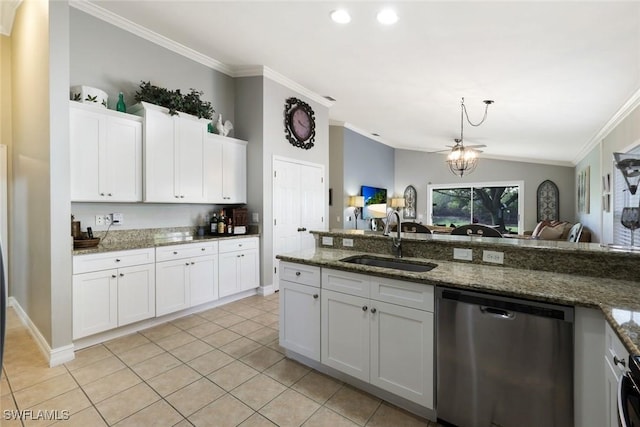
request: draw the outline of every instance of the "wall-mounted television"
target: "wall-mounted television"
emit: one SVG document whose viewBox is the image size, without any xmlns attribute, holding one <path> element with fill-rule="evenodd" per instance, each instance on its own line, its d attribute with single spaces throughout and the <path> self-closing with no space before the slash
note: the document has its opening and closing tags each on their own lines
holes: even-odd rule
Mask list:
<svg viewBox="0 0 640 427">
<path fill-rule="evenodd" d="M 386 218 L 387 194 L 387 190 L 385 189 L 368 186 L 361 186 L 361 194 L 364 198 L 364 206 L 362 216 L 363 219 L 381 218 Z"/>
</svg>

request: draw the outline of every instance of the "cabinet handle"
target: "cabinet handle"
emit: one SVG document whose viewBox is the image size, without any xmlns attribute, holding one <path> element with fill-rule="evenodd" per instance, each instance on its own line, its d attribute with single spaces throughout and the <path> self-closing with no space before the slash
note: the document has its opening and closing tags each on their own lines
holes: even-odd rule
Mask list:
<svg viewBox="0 0 640 427">
<path fill-rule="evenodd" d="M 368 309 L 368 308 L 366 305 L 362 307 L 362 309 L 365 313 Z"/>
<path fill-rule="evenodd" d="M 105 194 L 104 193 L 100 193 L 100 196 L 104 196 Z"/>
<path fill-rule="evenodd" d="M 319 295 L 317 294 L 313 294 L 313 298 L 316 299 L 318 299 Z"/>
<path fill-rule="evenodd" d="M 620 359 L 616 356 L 614 356 L 613 361 L 614 361 L 614 365 L 618 365 L 618 364 L 622 366 L 622 367 L 626 367 L 626 361 L 624 359 Z"/>
<path fill-rule="evenodd" d="M 177 251 L 173 251 L 173 254 L 176 255 L 179 253 Z"/>
<path fill-rule="evenodd" d="M 196 263 L 192 261 L 190 264 L 193 265 Z"/>
<path fill-rule="evenodd" d="M 119 262 L 122 260 L 119 259 L 115 259 L 115 262 Z"/>
<path fill-rule="evenodd" d="M 238 247 L 242 247 L 242 244 L 238 244 Z"/>
<path fill-rule="evenodd" d="M 119 274 L 120 277 L 124 277 L 124 274 L 122 273 Z"/>
<path fill-rule="evenodd" d="M 301 227 L 297 228 L 298 233 L 299 232 L 303 232 L 308 230 L 304 227 Z"/>
<path fill-rule="evenodd" d="M 179 196 L 177 195 L 173 196 L 176 198 L 179 198 Z"/>
<path fill-rule="evenodd" d="M 116 278 L 116 275 L 115 274 L 110 277 L 115 278 Z"/>
<path fill-rule="evenodd" d="M 246 255 L 242 254 L 241 257 L 244 257 Z"/>
<path fill-rule="evenodd" d="M 201 248 L 201 251 L 205 251 L 207 249 L 205 248 Z"/>
<path fill-rule="evenodd" d="M 371 308 L 371 313 L 375 314 L 377 312 L 376 308 Z"/>
<path fill-rule="evenodd" d="M 109 195 L 111 198 L 112 194 L 113 193 L 108 193 L 108 197 Z"/>
<path fill-rule="evenodd" d="M 189 262 L 186 262 L 185 265 L 188 266 L 189 264 Z"/>
<path fill-rule="evenodd" d="M 301 274 L 301 273 L 302 272 L 298 271 L 294 274 L 299 277 Z"/>
<path fill-rule="evenodd" d="M 180 195 L 180 198 L 184 198 L 184 195 Z"/>
</svg>

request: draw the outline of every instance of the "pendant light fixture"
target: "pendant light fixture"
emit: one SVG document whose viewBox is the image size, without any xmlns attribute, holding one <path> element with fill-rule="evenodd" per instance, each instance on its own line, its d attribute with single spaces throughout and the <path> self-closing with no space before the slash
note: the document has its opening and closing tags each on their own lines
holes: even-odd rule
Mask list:
<svg viewBox="0 0 640 427">
<path fill-rule="evenodd" d="M 461 127 L 460 138 L 455 138 L 455 144 L 452 148 L 448 156 L 446 161 L 452 173 L 461 177 L 474 171 L 477 165 L 479 152 L 476 148 L 484 147 L 485 145 L 464 146 L 463 131 L 465 118 L 468 123 L 475 127 L 480 126 L 487 119 L 488 106 L 494 102 L 493 100 L 484 100 L 485 106 L 485 110 L 484 115 L 481 121 L 475 124 L 470 121 L 464 102 L 464 96 L 461 102 Z"/>
</svg>

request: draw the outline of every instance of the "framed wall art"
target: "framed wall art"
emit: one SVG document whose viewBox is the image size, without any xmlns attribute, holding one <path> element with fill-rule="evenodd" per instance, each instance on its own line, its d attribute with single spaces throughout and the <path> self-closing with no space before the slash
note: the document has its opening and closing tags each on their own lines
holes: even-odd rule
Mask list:
<svg viewBox="0 0 640 427">
<path fill-rule="evenodd" d="M 406 187 L 404 192 L 405 206 L 403 209 L 403 219 L 416 219 L 416 205 L 417 193 L 415 187 L 411 185 Z"/>
<path fill-rule="evenodd" d="M 559 191 L 557 185 L 550 180 L 545 180 L 537 187 L 537 222 L 545 220 L 555 221 L 559 220 Z"/>
</svg>

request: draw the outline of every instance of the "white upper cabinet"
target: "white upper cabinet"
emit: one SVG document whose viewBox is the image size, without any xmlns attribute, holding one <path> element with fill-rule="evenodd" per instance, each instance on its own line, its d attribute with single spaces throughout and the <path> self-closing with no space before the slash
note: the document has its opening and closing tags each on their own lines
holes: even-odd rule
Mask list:
<svg viewBox="0 0 640 427">
<path fill-rule="evenodd" d="M 133 202 L 142 200 L 142 122 L 140 118 L 130 115 L 72 101 L 70 105 L 70 149 L 71 201 L 108 202 Z"/>
<path fill-rule="evenodd" d="M 144 202 L 179 203 L 246 203 L 246 148 L 247 142 L 208 133 L 207 128 L 208 120 L 202 119 L 183 113 L 173 116 L 169 115 L 166 108 L 143 102 L 134 106 L 130 110 L 144 117 L 144 163 L 145 167 L 144 182 Z"/>
<path fill-rule="evenodd" d="M 207 201 L 213 203 L 246 203 L 247 183 L 247 142 L 214 134 L 207 133 L 205 139 L 204 157 L 205 191 Z"/>
</svg>

